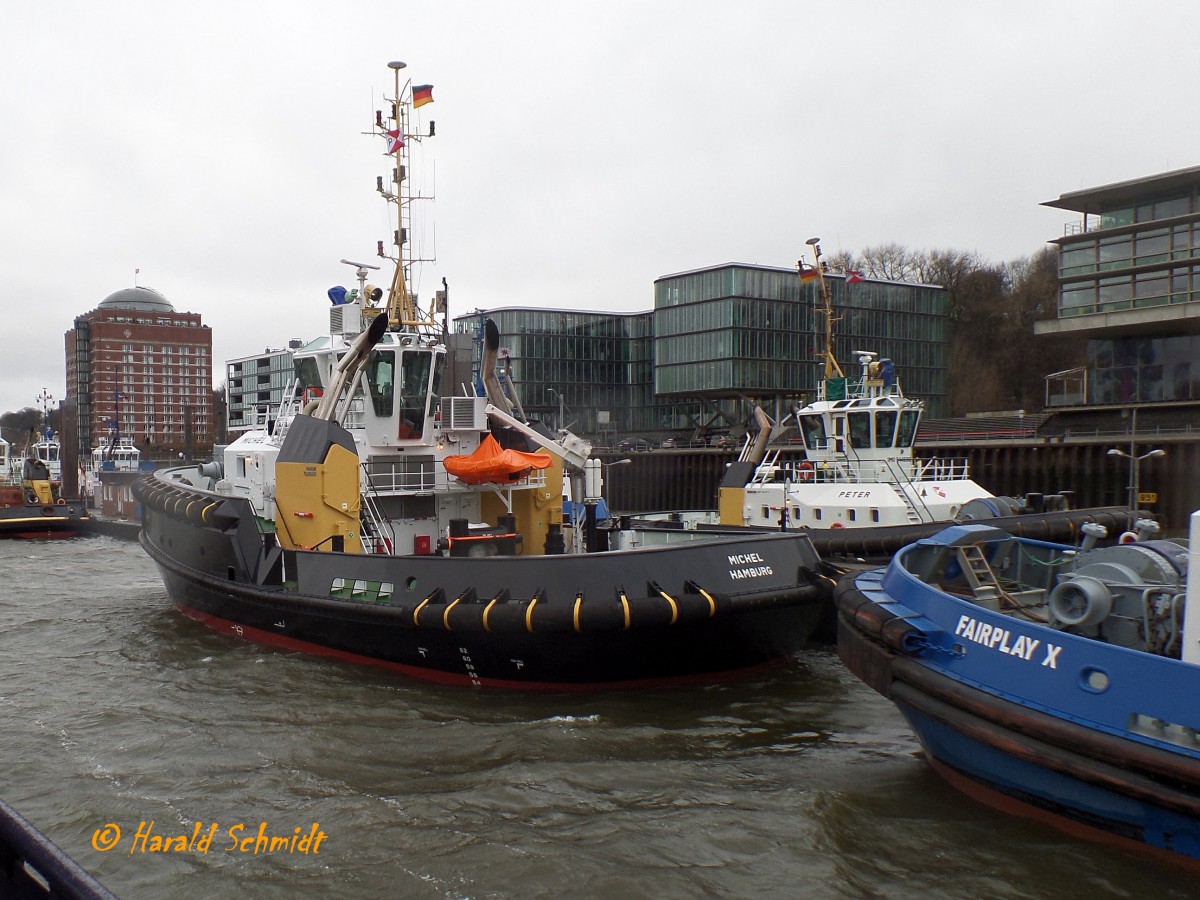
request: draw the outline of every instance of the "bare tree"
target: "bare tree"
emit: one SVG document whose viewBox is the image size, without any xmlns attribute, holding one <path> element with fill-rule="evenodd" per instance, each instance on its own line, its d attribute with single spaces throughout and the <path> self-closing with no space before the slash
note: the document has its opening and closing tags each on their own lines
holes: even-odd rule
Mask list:
<svg viewBox="0 0 1200 900">
<path fill-rule="evenodd" d="M 826 258 L 826 262 L 829 269 L 832 273 L 843 274 L 853 271 L 858 272 L 862 271 L 862 264 L 861 260 L 848 251 L 843 250 L 839 250 Z"/>
<path fill-rule="evenodd" d="M 1034 325 L 1036 321 L 1055 317 L 1058 301 L 1058 248 L 1047 247 L 1031 257 L 1014 261 L 1007 265 L 1009 284 L 1005 299 L 1006 339 L 999 348 L 1005 371 L 1011 374 L 1008 380 L 1011 403 L 1016 408 L 1040 408 L 1045 398 L 1044 376 L 1049 373 L 1086 364 L 1086 338 L 1070 335 L 1047 335 L 1033 338 Z"/>
<path fill-rule="evenodd" d="M 975 252 L 944 249 L 917 251 L 892 243 L 868 248 L 859 255 L 843 250 L 828 259 L 832 272 L 860 271 L 869 277 L 941 285 L 945 290 L 950 326 L 948 361 L 948 396 L 951 415 L 990 410 L 1040 408 L 1044 394 L 1043 378 L 1047 373 L 1083 363 L 1087 342 L 1074 337 L 1034 337 L 1034 322 L 1054 316 L 1058 302 L 1057 251 L 1052 246 L 1030 257 L 1001 264 L 988 263 Z"/>
<path fill-rule="evenodd" d="M 861 271 L 868 277 L 897 281 L 916 280 L 918 253 L 895 243 L 890 243 L 864 249 L 861 256 Z"/>
<path fill-rule="evenodd" d="M 0 434 L 16 446 L 23 447 L 31 432 L 36 430 L 40 427 L 43 418 L 42 411 L 34 407 L 26 407 L 20 410 L 7 412 L 0 416 Z"/>
</svg>

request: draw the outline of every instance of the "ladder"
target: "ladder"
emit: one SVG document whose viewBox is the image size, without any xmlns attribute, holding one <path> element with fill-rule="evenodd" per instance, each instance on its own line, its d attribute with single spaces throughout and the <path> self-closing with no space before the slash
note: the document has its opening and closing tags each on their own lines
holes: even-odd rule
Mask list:
<svg viewBox="0 0 1200 900">
<path fill-rule="evenodd" d="M 934 521 L 935 517 L 921 498 L 913 479 L 893 460 L 885 460 L 885 466 L 892 479 L 895 492 L 904 503 L 906 508 L 906 516 L 909 524 L 917 524 Z M 917 505 L 918 500 L 921 504 L 919 509 Z"/>
<path fill-rule="evenodd" d="M 360 518 L 360 529 L 365 540 L 361 541 L 364 554 L 373 554 L 379 552 L 386 554 L 395 554 L 394 546 L 389 547 L 392 539 L 384 525 L 383 517 L 375 501 L 373 488 L 367 476 L 367 489 L 361 493 Z"/>
<path fill-rule="evenodd" d="M 977 598 L 998 598 L 1006 595 L 989 564 L 980 545 L 973 544 L 956 548 L 959 562 L 966 580 Z"/>
<path fill-rule="evenodd" d="M 908 493 L 902 486 L 895 490 L 906 506 L 906 515 L 907 519 L 910 524 L 919 524 L 925 521 Z M 932 514 L 929 519 L 932 520 Z"/>
</svg>

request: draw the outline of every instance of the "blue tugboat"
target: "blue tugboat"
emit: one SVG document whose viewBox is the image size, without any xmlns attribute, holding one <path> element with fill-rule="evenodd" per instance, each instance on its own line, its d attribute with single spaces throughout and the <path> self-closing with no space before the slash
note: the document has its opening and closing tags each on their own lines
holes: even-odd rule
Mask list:
<svg viewBox="0 0 1200 900">
<path fill-rule="evenodd" d="M 899 707 L 916 734 L 932 767 L 962 792 L 1007 812 L 1044 820 L 1076 835 L 1146 850 L 1200 872 L 1200 605 L 1188 615 L 1189 549 L 1179 543 L 1153 539 L 1154 523 L 1142 520 L 1137 535 L 1121 535 L 1128 543 L 1099 547 L 1100 527 L 1090 525 L 1080 547 L 1017 538 L 988 525 L 957 525 L 902 549 L 887 567 L 844 579 L 836 589 L 839 655 L 852 672 Z M 1200 548 L 1200 512 L 1192 516 L 1190 547 Z"/>
</svg>

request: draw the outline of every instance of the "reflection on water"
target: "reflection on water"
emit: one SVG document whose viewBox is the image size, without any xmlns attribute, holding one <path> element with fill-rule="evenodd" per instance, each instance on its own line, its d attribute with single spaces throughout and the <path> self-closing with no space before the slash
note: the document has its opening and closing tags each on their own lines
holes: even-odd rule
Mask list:
<svg viewBox="0 0 1200 900">
<path fill-rule="evenodd" d="M 3 796 L 122 897 L 225 897 L 245 892 L 262 897 L 634 897 L 758 896 L 861 897 L 1188 897 L 1183 874 L 1001 815 L 960 797 L 929 772 L 908 729 L 893 707 L 847 674 L 828 647 L 809 651 L 779 670 L 731 684 L 646 691 L 516 694 L 425 685 L 379 670 L 270 649 L 218 635 L 172 611 L 152 565 L 135 544 L 93 538 L 39 543 L 0 542 L 0 712 L 6 725 Z M 324 836 L 316 854 L 293 849 L 315 826 Z M 213 831 L 212 844 L 202 853 L 194 837 Z"/>
</svg>

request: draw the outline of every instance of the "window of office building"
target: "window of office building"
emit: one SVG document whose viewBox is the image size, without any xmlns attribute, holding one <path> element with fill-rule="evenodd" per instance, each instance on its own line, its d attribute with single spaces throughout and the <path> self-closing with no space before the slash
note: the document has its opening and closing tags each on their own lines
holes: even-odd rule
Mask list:
<svg viewBox="0 0 1200 900">
<path fill-rule="evenodd" d="M 1091 340 L 1088 346 L 1088 360 L 1091 373 L 1089 402 L 1100 404 L 1163 401 L 1200 400 L 1200 366 L 1194 365 L 1192 360 L 1200 358 L 1200 336 L 1178 335 L 1167 337 L 1147 337 Z"/>
<path fill-rule="evenodd" d="M 1167 261 L 1169 257 L 1170 243 L 1169 229 L 1156 229 L 1136 235 L 1136 264 L 1143 265 Z"/>
<path fill-rule="evenodd" d="M 1086 282 L 1082 283 L 1065 285 L 1061 294 L 1061 314 L 1067 316 L 1091 313 L 1095 311 L 1096 299 L 1096 287 L 1095 282 Z"/>
<path fill-rule="evenodd" d="M 1099 243 L 1099 270 L 1104 271 L 1127 267 L 1132 257 L 1132 241 L 1130 235 L 1122 235 L 1102 239 Z"/>
<path fill-rule="evenodd" d="M 1121 207 L 1102 211 L 1101 216 L 1101 228 L 1105 229 L 1125 226 L 1134 224 L 1134 209 L 1131 207 Z"/>
<path fill-rule="evenodd" d="M 1171 197 L 1155 199 L 1138 205 L 1137 210 L 1137 222 L 1155 221 L 1190 214 L 1192 205 L 1190 193 Z"/>
<path fill-rule="evenodd" d="M 1129 308 L 1132 294 L 1132 287 L 1131 278 L 1127 277 L 1106 278 L 1099 281 L 1098 298 L 1101 311 L 1109 311 Z"/>
<path fill-rule="evenodd" d="M 1088 241 L 1083 243 L 1062 248 L 1060 256 L 1060 274 L 1065 277 L 1073 275 L 1087 274 L 1095 271 L 1096 263 L 1097 241 Z"/>
</svg>

